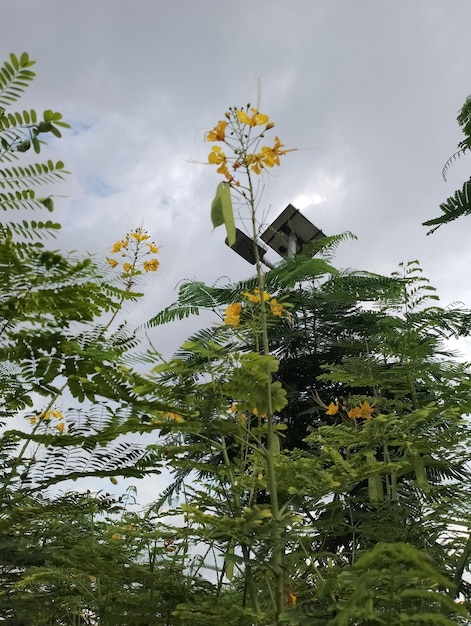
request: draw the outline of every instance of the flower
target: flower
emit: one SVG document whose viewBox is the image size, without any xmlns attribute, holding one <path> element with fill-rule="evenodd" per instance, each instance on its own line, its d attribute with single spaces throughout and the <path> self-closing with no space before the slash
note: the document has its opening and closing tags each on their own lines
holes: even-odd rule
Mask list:
<svg viewBox="0 0 471 626">
<path fill-rule="evenodd" d="M 227 162 L 227 158 L 225 154 L 220 146 L 213 146 L 208 156 L 208 162 L 217 165 L 224 164 Z"/>
<path fill-rule="evenodd" d="M 354 407 L 347 412 L 348 417 L 352 419 L 355 419 L 363 417 L 362 416 L 361 408 L 359 407 Z"/>
<path fill-rule="evenodd" d="M 267 115 L 259 113 L 253 106 L 250 110 L 252 112 L 252 116 L 250 118 L 244 110 L 237 109 L 236 112 L 239 122 L 247 125 L 253 127 L 257 125 L 261 125 L 269 123 L 269 118 Z"/>
<path fill-rule="evenodd" d="M 240 322 L 240 316 L 242 308 L 241 303 L 233 303 L 227 307 L 225 314 L 224 320 L 224 324 L 234 327 L 238 326 Z"/>
<path fill-rule="evenodd" d="M 252 170 L 255 174 L 260 174 L 262 169 L 266 167 L 272 167 L 280 165 L 280 156 L 285 155 L 288 151 L 280 149 L 284 146 L 280 141 L 279 137 L 275 137 L 275 144 L 273 147 L 263 146 L 258 154 L 247 154 L 246 159 L 246 163 Z"/>
<path fill-rule="evenodd" d="M 118 541 L 122 540 L 122 536 L 118 533 L 113 533 L 111 537 L 112 540 Z"/>
<path fill-rule="evenodd" d="M 255 406 L 252 410 L 253 415 L 260 418 L 260 419 L 264 419 L 268 416 L 267 415 L 266 413 L 260 414 L 257 408 Z"/>
<path fill-rule="evenodd" d="M 133 267 L 131 263 L 123 263 L 123 271 L 126 273 L 131 271 Z"/>
<path fill-rule="evenodd" d="M 168 419 L 177 423 L 181 423 L 185 421 L 179 414 L 171 412 L 165 414 L 165 418 L 166 416 Z"/>
<path fill-rule="evenodd" d="M 242 295 L 252 302 L 257 303 L 261 302 L 261 299 L 259 289 L 255 288 L 252 293 L 246 292 L 242 292 L 241 296 Z M 270 299 L 270 295 L 266 292 L 263 292 L 263 299 L 264 301 L 268 301 Z"/>
<path fill-rule="evenodd" d="M 361 417 L 365 419 L 371 419 L 372 415 L 373 414 L 375 409 L 370 405 L 368 401 L 364 401 L 361 405 Z"/>
<path fill-rule="evenodd" d="M 286 150 L 280 150 L 283 146 L 280 141 L 279 137 L 275 137 L 275 145 L 271 148 L 267 146 L 263 146 L 260 152 L 262 161 L 266 167 L 272 167 L 275 165 L 280 165 L 280 161 L 279 156 L 286 154 Z"/>
<path fill-rule="evenodd" d="M 114 268 L 118 265 L 118 262 L 114 259 L 107 259 L 108 262 L 111 267 Z"/>
<path fill-rule="evenodd" d="M 334 402 L 331 402 L 327 408 L 326 413 L 328 415 L 334 415 L 338 413 L 339 407 L 338 401 Z"/>
<path fill-rule="evenodd" d="M 65 428 L 65 424 L 62 422 L 55 426 L 55 429 L 62 433 L 63 432 Z"/>
<path fill-rule="evenodd" d="M 121 251 L 122 248 L 126 248 L 128 246 L 129 242 L 129 240 L 127 236 L 126 239 L 121 241 L 116 242 L 111 249 L 112 253 L 116 253 Z"/>
<path fill-rule="evenodd" d="M 246 162 L 247 166 L 251 167 L 252 171 L 256 174 L 259 175 L 264 166 L 262 155 L 261 152 L 257 154 L 247 154 L 246 158 Z"/>
<path fill-rule="evenodd" d="M 277 302 L 277 301 L 274 297 L 270 302 L 270 307 L 271 311 L 274 316 L 282 317 L 284 310 L 283 306 Z"/>
<path fill-rule="evenodd" d="M 149 250 L 149 252 L 157 254 L 159 253 L 159 250 L 157 246 L 153 243 L 147 243 L 146 245 L 148 246 Z"/>
<path fill-rule="evenodd" d="M 215 128 L 211 131 L 206 134 L 206 141 L 225 141 L 225 130 L 227 126 L 227 121 L 219 121 Z"/>
<path fill-rule="evenodd" d="M 131 237 L 133 237 L 136 241 L 141 242 L 146 241 L 149 237 L 149 235 L 144 232 L 140 228 L 135 231 L 136 232 L 131 233 Z"/>
<path fill-rule="evenodd" d="M 371 419 L 373 414 L 375 410 L 368 401 L 363 401 L 361 405 L 353 408 L 348 411 L 347 414 L 349 418 L 354 419 L 362 418 L 367 420 Z"/>
<path fill-rule="evenodd" d="M 37 419 L 36 417 L 33 417 L 29 419 L 30 423 L 34 425 L 36 423 Z"/>
<path fill-rule="evenodd" d="M 288 591 L 287 594 L 287 605 L 289 606 L 296 607 L 297 597 L 293 591 Z"/>
<path fill-rule="evenodd" d="M 212 150 L 208 156 L 208 162 L 215 165 L 219 165 L 217 172 L 226 176 L 230 180 L 232 180 L 232 176 L 229 172 L 227 165 L 227 158 L 225 154 L 219 146 L 213 146 Z"/>
<path fill-rule="evenodd" d="M 232 180 L 232 177 L 228 169 L 227 164 L 227 157 L 219 146 L 213 146 L 212 150 L 208 156 L 208 162 L 215 165 L 219 165 L 217 172 L 224 175 L 228 180 Z"/>
<path fill-rule="evenodd" d="M 234 403 L 231 405 L 230 412 L 231 414 L 235 414 L 237 411 L 237 405 L 238 404 Z"/>
<path fill-rule="evenodd" d="M 155 258 L 152 259 L 148 261 L 144 261 L 143 266 L 143 267 L 146 272 L 151 271 L 157 271 L 159 265 L 160 265 L 159 261 Z"/>
</svg>

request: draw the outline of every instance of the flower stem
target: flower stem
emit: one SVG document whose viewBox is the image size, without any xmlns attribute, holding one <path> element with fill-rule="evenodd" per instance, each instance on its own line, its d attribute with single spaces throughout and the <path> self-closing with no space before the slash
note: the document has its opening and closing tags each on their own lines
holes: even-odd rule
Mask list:
<svg viewBox="0 0 471 626">
<path fill-rule="evenodd" d="M 277 435 L 274 428 L 272 398 L 272 388 L 271 375 L 267 364 L 268 381 L 266 385 L 267 417 L 267 445 L 266 462 L 272 521 L 272 529 L 273 551 L 272 565 L 274 580 L 274 599 L 276 619 L 278 625 L 279 617 L 284 609 L 284 585 L 283 566 L 284 548 L 282 535 L 281 514 L 278 498 L 278 487 L 276 473 L 275 458 L 279 450 Z M 261 294 L 262 355 L 270 355 L 268 335 L 266 310 L 263 299 L 264 287 L 264 276 L 257 244 L 257 228 L 255 204 L 253 185 L 249 168 L 247 172 L 249 195 L 249 201 L 251 213 L 252 237 L 254 244 L 254 250 L 259 293 Z"/>
</svg>

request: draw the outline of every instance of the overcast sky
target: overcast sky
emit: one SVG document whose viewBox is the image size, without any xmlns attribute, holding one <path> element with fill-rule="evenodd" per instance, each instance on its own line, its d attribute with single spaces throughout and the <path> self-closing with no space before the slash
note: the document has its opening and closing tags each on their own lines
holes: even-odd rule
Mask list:
<svg viewBox="0 0 471 626">
<path fill-rule="evenodd" d="M 262 207 L 271 222 L 290 201 L 328 235 L 350 230 L 359 238 L 340 247 L 336 266 L 391 273 L 400 261 L 419 259 L 429 280 L 438 288 L 444 306 L 459 299 L 471 307 L 470 246 L 471 217 L 458 220 L 427 237 L 422 222 L 438 215 L 441 203 L 470 176 L 471 155 L 452 167 L 447 184 L 441 177 L 441 168 L 462 137 L 455 116 L 471 90 L 471 3 L 467 0 L 246 0 L 231 2 L 211 0 L 136 1 L 108 0 L 2 0 L 2 60 L 26 50 L 36 62 L 37 77 L 20 106 L 60 110 L 73 129 L 51 147 L 50 156 L 63 159 L 73 176 L 56 192 L 68 196 L 57 200 L 57 217 L 64 225 L 60 245 L 105 256 L 110 246 L 142 221 L 160 247 L 161 272 L 146 281 L 146 300 L 133 315 L 133 320 L 144 321 L 176 298 L 175 286 L 186 277 L 212 282 L 223 276 L 236 280 L 252 275 L 252 268 L 225 246 L 223 230 L 211 231 L 210 206 L 219 178 L 213 167 L 189 162 L 206 162 L 209 145 L 204 143 L 204 133 L 215 125 L 230 105 L 241 106 L 257 100 L 257 80 L 261 80 L 261 110 L 276 122 L 276 133 L 287 146 L 299 149 L 283 158 L 282 166 L 265 179 L 266 188 Z M 158 330 L 154 338 L 158 347 L 169 355 L 187 330 Z"/>
<path fill-rule="evenodd" d="M 234 280 L 251 274 L 251 268 L 224 245 L 222 230 L 212 232 L 208 212 L 219 178 L 213 167 L 193 164 L 189 160 L 205 162 L 209 148 L 203 134 L 215 125 L 230 105 L 240 105 L 257 100 L 257 78 L 262 86 L 261 109 L 276 122 L 276 132 L 285 144 L 299 149 L 285 157 L 281 167 L 267 177 L 263 210 L 270 209 L 269 222 L 291 201 L 328 234 L 351 230 L 359 239 L 340 248 L 337 265 L 390 273 L 402 261 L 419 258 L 429 279 L 439 288 L 444 303 L 461 299 L 471 305 L 468 240 L 470 220 L 457 221 L 428 238 L 421 222 L 438 214 L 438 205 L 468 178 L 471 160 L 464 159 L 451 169 L 448 184 L 441 179 L 441 168 L 461 137 L 455 116 L 471 89 L 471 42 L 468 31 L 471 15 L 469 0 L 259 0 L 231 2 L 207 0 L 162 2 L 155 0 L 120 1 L 3 0 L 2 56 L 26 50 L 36 62 L 37 79 L 20 105 L 60 110 L 73 127 L 54 148 L 53 155 L 62 158 L 73 175 L 60 191 L 69 197 L 57 200 L 58 216 L 64 226 L 61 244 L 103 255 L 113 242 L 142 221 L 161 248 L 162 272 L 151 282 L 143 318 L 173 300 L 176 282 L 192 277 L 211 282 L 224 274 Z"/>
</svg>

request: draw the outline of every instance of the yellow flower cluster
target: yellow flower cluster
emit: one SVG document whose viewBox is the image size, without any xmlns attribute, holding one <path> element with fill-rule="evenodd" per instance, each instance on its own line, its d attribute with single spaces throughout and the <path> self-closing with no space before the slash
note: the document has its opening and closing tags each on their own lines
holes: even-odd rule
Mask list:
<svg viewBox="0 0 471 626">
<path fill-rule="evenodd" d="M 224 324 L 234 327 L 238 326 L 240 322 L 240 317 L 242 309 L 241 303 L 233 303 L 227 307 L 225 314 L 224 320 Z"/>
<path fill-rule="evenodd" d="M 64 416 L 60 410 L 50 409 L 45 413 L 41 413 L 36 416 L 30 418 L 30 424 L 34 425 L 40 422 L 49 422 L 53 418 L 59 420 L 63 420 Z M 65 428 L 64 422 L 62 421 L 53 427 L 60 432 L 63 432 Z"/>
<path fill-rule="evenodd" d="M 133 284 L 131 279 L 141 273 L 141 267 L 146 273 L 158 271 L 159 263 L 158 259 L 154 257 L 150 259 L 144 260 L 144 258 L 151 254 L 158 254 L 159 250 L 154 242 L 147 242 L 151 238 L 143 228 L 138 228 L 125 235 L 124 239 L 114 243 L 111 249 L 112 254 L 120 254 L 124 260 L 121 265 L 122 273 L 122 278 L 126 280 L 128 288 Z M 115 258 L 107 258 L 108 264 L 113 268 L 119 267 L 120 263 Z"/>
<path fill-rule="evenodd" d="M 346 412 L 347 416 L 351 419 L 363 419 L 370 420 L 375 410 L 368 401 L 364 401 L 358 406 L 354 407 L 350 409 Z M 326 413 L 328 415 L 336 415 L 339 411 L 340 407 L 338 401 L 334 402 L 331 402 L 327 408 Z M 342 407 L 342 409 L 346 410 L 346 407 Z"/>
<path fill-rule="evenodd" d="M 259 289 L 255 288 L 252 293 L 248 292 L 242 292 L 242 296 L 246 297 L 247 299 L 253 303 L 260 303 L 262 299 L 261 295 L 260 294 Z M 270 300 L 271 295 L 266 292 L 263 292 L 263 300 L 266 301 Z"/>
<path fill-rule="evenodd" d="M 151 422 L 152 425 L 160 426 L 164 425 L 169 422 L 181 423 L 185 422 L 183 417 L 177 413 L 171 412 L 163 413 L 162 416 L 165 419 L 153 419 Z"/>
<path fill-rule="evenodd" d="M 217 172 L 225 177 L 231 183 L 240 187 L 240 182 L 235 179 L 233 173 L 240 168 L 245 169 L 246 174 L 250 170 L 258 175 L 265 169 L 280 165 L 280 156 L 284 155 L 291 150 L 286 150 L 278 137 L 275 137 L 274 146 L 263 146 L 258 150 L 260 141 L 266 131 L 272 129 L 274 125 L 266 114 L 260 113 L 257 109 L 247 106 L 246 110 L 234 108 L 230 108 L 226 115 L 227 120 L 220 120 L 213 130 L 206 133 L 205 139 L 209 142 L 221 142 L 226 144 L 234 156 L 228 157 L 220 146 L 213 146 L 208 156 L 208 162 L 217 166 Z M 250 135 L 254 127 L 262 127 L 257 136 Z M 254 147 L 256 145 L 257 152 L 250 151 Z"/>
<path fill-rule="evenodd" d="M 252 293 L 243 291 L 241 295 L 254 304 L 259 304 L 263 301 L 269 304 L 272 315 L 279 317 L 290 317 L 288 311 L 278 302 L 276 298 L 272 298 L 266 291 L 261 296 L 259 289 L 255 288 Z M 241 303 L 233 303 L 227 307 L 226 311 L 225 311 L 224 324 L 234 327 L 238 326 L 240 322 L 240 318 L 243 308 Z"/>
</svg>

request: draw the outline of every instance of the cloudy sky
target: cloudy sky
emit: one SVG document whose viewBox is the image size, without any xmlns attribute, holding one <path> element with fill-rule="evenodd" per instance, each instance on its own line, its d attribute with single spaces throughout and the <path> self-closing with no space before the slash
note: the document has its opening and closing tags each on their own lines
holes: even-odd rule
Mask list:
<svg viewBox="0 0 471 626">
<path fill-rule="evenodd" d="M 229 107 L 257 101 L 257 80 L 261 81 L 261 107 L 276 123 L 276 132 L 287 146 L 299 148 L 265 179 L 264 207 L 270 222 L 290 201 L 329 235 L 350 229 L 359 239 L 340 248 L 336 265 L 389 273 L 402 261 L 419 258 L 427 275 L 438 288 L 444 303 L 462 299 L 471 306 L 470 256 L 467 233 L 471 222 L 459 220 L 428 237 L 421 222 L 438 214 L 438 205 L 468 178 L 471 161 L 463 158 L 451 171 L 447 184 L 441 177 L 441 167 L 461 138 L 455 115 L 471 90 L 471 42 L 467 28 L 471 20 L 471 4 L 466 0 L 260 0 L 231 2 L 210 0 L 136 1 L 109 0 L 73 2 L 60 0 L 3 0 L 3 17 L 10 27 L 2 29 L 2 53 L 27 51 L 36 62 L 37 78 L 21 105 L 60 110 L 73 127 L 50 151 L 64 160 L 72 175 L 58 192 L 68 197 L 57 200 L 58 217 L 65 226 L 60 245 L 105 255 L 109 246 L 141 221 L 161 247 L 161 273 L 147 284 L 147 301 L 140 314 L 143 319 L 173 300 L 176 283 L 186 277 L 213 282 L 224 274 L 234 280 L 251 274 L 251 268 L 224 245 L 222 231 L 211 232 L 209 208 L 219 178 L 213 167 L 189 162 L 205 162 L 209 148 L 203 138 Z"/>
<path fill-rule="evenodd" d="M 283 143 L 298 150 L 284 157 L 281 167 L 266 177 L 262 208 L 270 223 L 290 201 L 328 235 L 351 230 L 359 238 L 340 247 L 336 265 L 386 273 L 396 270 L 398 262 L 419 259 L 429 280 L 438 288 L 444 305 L 459 300 L 471 307 L 470 245 L 471 218 L 462 218 L 427 238 L 422 222 L 438 215 L 438 206 L 470 176 L 471 156 L 453 166 L 446 184 L 441 177 L 441 168 L 462 137 L 455 116 L 471 90 L 471 3 L 467 0 L 237 0 L 122 1 L 2 0 L 2 55 L 27 51 L 36 62 L 37 77 L 20 106 L 60 110 L 73 128 L 50 148 L 50 156 L 64 160 L 72 175 L 57 192 L 67 197 L 57 199 L 58 219 L 65 225 L 59 245 L 105 256 L 112 243 L 143 222 L 161 249 L 161 272 L 145 281 L 146 299 L 131 316 L 142 322 L 175 299 L 177 282 L 190 277 L 212 283 L 223 275 L 233 280 L 251 276 L 251 268 L 224 245 L 224 232 L 210 229 L 210 206 L 219 178 L 213 167 L 204 165 L 209 148 L 203 135 L 221 119 L 229 106 L 256 102 L 258 80 L 261 84 L 261 110 L 270 116 Z M 160 329 L 153 339 L 168 355 L 187 331 Z"/>
</svg>

